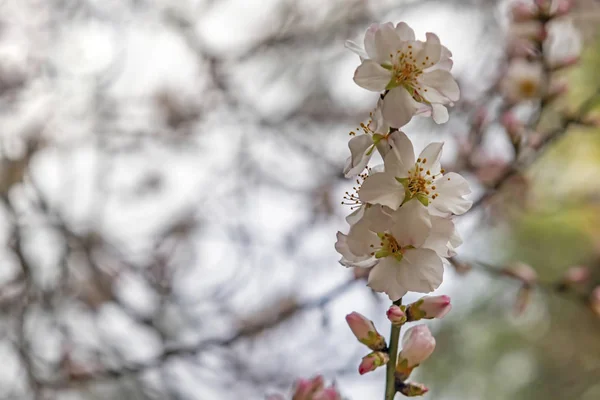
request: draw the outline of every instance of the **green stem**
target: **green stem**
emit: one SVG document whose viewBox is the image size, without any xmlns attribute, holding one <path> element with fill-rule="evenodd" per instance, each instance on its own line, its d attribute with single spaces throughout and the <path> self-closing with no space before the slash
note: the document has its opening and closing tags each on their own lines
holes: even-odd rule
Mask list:
<svg viewBox="0 0 600 400">
<path fill-rule="evenodd" d="M 398 351 L 398 344 L 400 335 L 401 327 L 399 326 L 392 325 L 391 329 L 390 338 L 390 342 L 388 347 L 389 351 L 389 361 L 386 367 L 386 377 L 385 400 L 393 400 L 395 396 L 396 392 L 395 387 L 395 378 L 394 376 L 397 359 Z M 401 298 L 393 303 L 395 305 L 400 306 L 402 302 L 402 298 Z"/>
</svg>

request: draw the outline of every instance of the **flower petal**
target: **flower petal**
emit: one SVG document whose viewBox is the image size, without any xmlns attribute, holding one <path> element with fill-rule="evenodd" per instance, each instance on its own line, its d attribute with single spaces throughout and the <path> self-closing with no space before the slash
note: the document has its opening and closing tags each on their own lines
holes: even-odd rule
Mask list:
<svg viewBox="0 0 600 400">
<path fill-rule="evenodd" d="M 404 188 L 400 183 L 396 181 L 395 176 L 389 173 L 386 172 L 382 173 L 377 173 L 370 176 L 363 183 L 358 193 L 359 197 L 361 201 L 373 204 L 379 204 L 387 206 L 393 209 L 397 209 L 404 200 Z"/>
<path fill-rule="evenodd" d="M 349 40 L 348 39 L 345 43 L 345 47 L 356 54 L 360 57 L 361 61 L 367 58 L 368 58 L 368 56 L 366 52 L 361 46 L 354 42 Z"/>
<path fill-rule="evenodd" d="M 423 293 L 428 293 L 439 287 L 443 280 L 444 269 L 442 259 L 437 255 L 435 251 L 428 249 L 408 249 L 405 253 L 396 274 L 397 282 L 408 290 Z"/>
<path fill-rule="evenodd" d="M 405 203 L 397 210 L 391 216 L 393 223 L 390 231 L 400 246 L 404 247 L 409 245 L 419 247 L 425 242 L 431 231 L 431 223 L 430 216 L 426 207 L 422 205 L 417 199 L 411 199 Z"/>
<path fill-rule="evenodd" d="M 444 105 L 437 103 L 433 103 L 431 104 L 432 110 L 432 117 L 434 121 L 438 124 L 446 123 L 449 119 L 449 114 L 447 109 Z"/>
<path fill-rule="evenodd" d="M 363 204 L 348 215 L 345 217 L 346 221 L 349 225 L 353 225 L 357 223 L 364 215 L 366 205 Z"/>
<path fill-rule="evenodd" d="M 396 278 L 397 274 L 397 270 L 400 265 L 393 257 L 386 257 L 379 262 L 370 272 L 368 280 L 368 286 L 371 287 L 374 291 L 387 293 L 390 299 L 394 301 L 402 297 L 407 293 L 407 289 L 400 284 L 398 282 Z"/>
<path fill-rule="evenodd" d="M 466 179 L 457 173 L 451 172 L 438 179 L 434 182 L 436 187 L 436 192 L 438 195 L 432 204 L 435 208 L 442 212 L 449 212 L 458 215 L 462 214 L 469 210 L 473 202 L 462 197 L 472 192 Z"/>
<path fill-rule="evenodd" d="M 342 257 L 339 262 L 343 265 L 347 267 L 356 267 L 367 268 L 372 266 L 377 263 L 377 260 L 373 257 L 369 255 L 363 256 L 356 256 L 351 252 L 347 242 L 348 236 L 338 232 L 337 235 L 337 240 L 335 244 L 335 248 Z"/>
<path fill-rule="evenodd" d="M 408 177 L 408 172 L 413 164 L 406 165 L 400 157 L 400 153 L 394 149 L 393 151 L 388 152 L 384 159 L 385 171 L 387 173 L 395 178 L 404 178 Z"/>
<path fill-rule="evenodd" d="M 351 226 L 350 230 L 345 240 L 345 245 L 347 246 L 348 250 L 355 258 L 361 259 L 369 258 L 372 252 L 372 248 L 380 244 L 380 240 L 376 233 L 369 230 L 369 221 L 363 218 L 355 224 Z M 351 259 L 347 254 L 341 254 L 346 258 Z"/>
<path fill-rule="evenodd" d="M 415 39 L 415 34 L 413 29 L 408 26 L 405 22 L 401 22 L 397 24 L 395 29 L 397 34 L 402 41 L 414 41 Z"/>
<path fill-rule="evenodd" d="M 360 66 L 356 70 L 354 76 L 354 82 L 358 85 L 368 90 L 378 92 L 382 91 L 385 89 L 391 78 L 391 73 L 373 60 L 364 60 Z"/>
<path fill-rule="evenodd" d="M 366 134 L 362 134 L 353 137 L 348 144 L 351 154 L 352 155 L 348 158 L 344 169 L 344 173 L 347 178 L 358 175 L 367 165 L 371 157 L 373 149 L 369 149 L 373 144 L 373 140 L 371 136 Z"/>
<path fill-rule="evenodd" d="M 389 91 L 384 98 L 383 102 L 382 113 L 385 120 L 393 127 L 399 128 L 407 124 L 411 119 L 419 107 L 419 103 L 415 101 L 405 88 L 401 87 L 396 87 Z"/>
<path fill-rule="evenodd" d="M 420 79 L 420 83 L 428 87 L 428 92 L 423 92 L 423 96 L 429 101 L 434 102 L 448 102 L 443 100 L 457 101 L 460 96 L 460 90 L 457 83 L 451 73 L 443 69 L 437 69 L 423 74 Z M 435 88 L 435 92 L 431 90 Z"/>
<path fill-rule="evenodd" d="M 365 34 L 364 43 L 364 47 L 367 54 L 371 59 L 377 59 L 378 56 L 375 44 L 375 32 L 379 29 L 380 25 L 376 23 L 370 25 Z"/>
<path fill-rule="evenodd" d="M 442 46 L 433 42 L 427 41 L 425 43 L 420 51 L 416 53 L 415 57 L 415 61 L 416 65 L 423 69 L 428 68 L 438 63 L 441 57 L 442 50 Z"/>
<path fill-rule="evenodd" d="M 396 32 L 392 23 L 388 23 L 381 25 L 379 30 L 375 32 L 375 45 L 377 49 L 378 58 L 375 60 L 382 64 L 391 64 L 391 57 L 395 57 L 397 51 L 401 46 L 402 44 L 400 39 Z"/>
<path fill-rule="evenodd" d="M 461 240 L 457 233 L 453 221 L 449 218 L 434 216 L 431 217 L 432 228 L 429 235 L 421 247 L 433 250 L 441 257 L 449 257 L 453 255 L 454 246 L 450 245 L 450 241 L 457 238 Z M 457 247 L 460 244 L 455 241 Z"/>
<path fill-rule="evenodd" d="M 439 160 L 440 160 L 444 143 L 440 142 L 434 142 L 427 145 L 420 154 L 419 157 L 422 163 L 421 165 L 426 171 L 429 170 L 432 176 L 438 175 L 440 173 L 441 167 Z"/>
<path fill-rule="evenodd" d="M 410 168 L 414 165 L 415 161 L 415 157 L 414 150 L 412 143 L 405 133 L 401 131 L 396 131 L 389 135 L 388 141 L 399 159 L 405 167 Z"/>
</svg>

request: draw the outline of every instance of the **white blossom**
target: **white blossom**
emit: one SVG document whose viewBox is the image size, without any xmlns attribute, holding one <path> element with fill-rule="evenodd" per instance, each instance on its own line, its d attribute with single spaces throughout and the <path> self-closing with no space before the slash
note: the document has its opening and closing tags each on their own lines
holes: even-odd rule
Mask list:
<svg viewBox="0 0 600 400">
<path fill-rule="evenodd" d="M 521 59 L 516 59 L 511 62 L 508 68 L 501 84 L 501 90 L 506 99 L 511 102 L 516 102 L 540 98 L 544 93 L 544 75 L 543 65 L 539 62 L 531 62 Z"/>
<path fill-rule="evenodd" d="M 554 21 L 550 25 L 548 36 L 543 45 L 545 59 L 548 66 L 552 68 L 557 68 L 566 65 L 570 65 L 578 60 L 582 50 L 582 40 L 581 35 L 578 30 L 574 27 L 571 21 Z"/>
<path fill-rule="evenodd" d="M 441 213 L 463 214 L 471 207 L 472 201 L 465 198 L 471 191 L 467 181 L 460 175 L 452 172 L 445 174 L 439 162 L 441 155 L 443 143 L 432 143 L 424 149 L 416 160 L 412 144 L 405 134 L 399 133 L 396 145 L 384 159 L 384 172 L 373 174 L 363 183 L 358 193 L 360 200 L 365 203 L 380 204 L 395 209 L 414 198 L 426 206 L 430 205 Z"/>
<path fill-rule="evenodd" d="M 431 216 L 423 205 L 416 200 L 405 204 L 397 210 L 388 215 L 381 206 L 372 206 L 368 208 L 363 218 L 350 228 L 348 235 L 338 234 L 336 249 L 342 254 L 345 266 L 370 266 L 375 265 L 369 275 L 368 285 L 375 291 L 384 292 L 393 300 L 397 300 L 409 291 L 428 293 L 434 290 L 441 284 L 443 276 L 443 266 L 442 257 L 448 257 L 451 238 L 456 236 L 455 227 L 450 219 Z"/>
<path fill-rule="evenodd" d="M 382 116 L 392 127 L 401 127 L 410 121 L 413 115 L 431 115 L 436 123 L 445 123 L 448 119 L 448 112 L 445 105 L 449 105 L 458 100 L 460 92 L 457 83 L 449 72 L 452 66 L 450 50 L 442 46 L 436 34 L 428 33 L 425 42 L 415 40 L 414 31 L 405 23 L 401 22 L 395 26 L 390 22 L 383 24 L 374 24 L 369 27 L 364 37 L 364 49 L 352 42 L 347 42 L 347 47 L 359 55 L 362 62 L 355 72 L 354 81 L 360 86 L 368 90 L 378 92 L 386 91 L 382 105 Z"/>
</svg>

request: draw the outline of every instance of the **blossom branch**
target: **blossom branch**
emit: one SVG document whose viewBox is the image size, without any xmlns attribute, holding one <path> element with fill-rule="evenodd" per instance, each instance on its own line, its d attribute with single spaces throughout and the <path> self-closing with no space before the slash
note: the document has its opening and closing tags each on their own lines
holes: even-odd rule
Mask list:
<svg viewBox="0 0 600 400">
<path fill-rule="evenodd" d="M 396 393 L 395 376 L 395 367 L 397 362 L 399 338 L 401 331 L 401 325 L 391 324 L 389 351 L 388 351 L 390 360 L 386 367 L 386 377 L 385 396 L 385 400 L 393 400 Z M 401 306 L 402 302 L 402 297 L 398 300 L 393 302 L 393 305 Z"/>
</svg>

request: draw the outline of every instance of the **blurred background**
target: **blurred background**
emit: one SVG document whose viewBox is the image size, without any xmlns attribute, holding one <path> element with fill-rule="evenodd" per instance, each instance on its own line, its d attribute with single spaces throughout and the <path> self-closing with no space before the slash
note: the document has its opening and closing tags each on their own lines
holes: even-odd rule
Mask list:
<svg viewBox="0 0 600 400">
<path fill-rule="evenodd" d="M 514 111 L 525 120 L 516 133 L 500 121 L 507 108 L 499 94 L 512 46 L 507 3 L 493 0 L 175 0 L 4 0 L 0 2 L 0 360 L 0 399 L 45 399 L 264 399 L 266 394 L 288 393 L 296 378 L 323 374 L 349 400 L 383 398 L 384 369 L 358 378 L 358 364 L 365 351 L 346 326 L 343 316 L 355 310 L 369 316 L 387 336 L 386 310 L 390 300 L 366 287 L 365 273 L 340 267 L 334 247 L 336 231 L 347 231 L 342 195 L 355 184 L 342 176 L 350 131 L 367 118 L 378 96 L 355 86 L 351 77 L 360 60 L 343 46 L 346 39 L 359 41 L 371 22 L 406 21 L 420 37 L 432 30 L 454 54 L 454 72 L 463 93 L 444 126 L 416 118 L 404 129 L 419 150 L 431 140 L 445 140 L 443 166 L 466 175 L 473 187 L 474 210 L 456 220 L 465 243 L 446 270 L 444 284 L 435 293 L 452 295 L 454 310 L 442 320 L 428 323 L 439 342 L 436 351 L 414 377 L 430 387 L 429 399 L 519 399 L 600 400 L 600 290 L 593 291 L 600 283 L 600 132 L 596 99 L 600 85 L 600 2 L 579 0 L 565 17 L 579 30 L 583 42 L 580 63 L 554 72 L 568 90 Z M 526 264 L 537 272 L 535 283 L 513 272 Z"/>
</svg>

